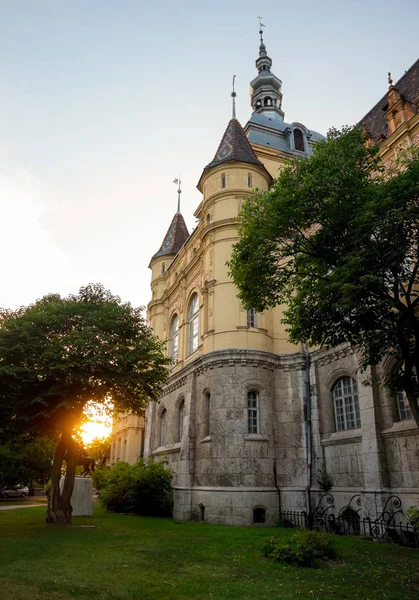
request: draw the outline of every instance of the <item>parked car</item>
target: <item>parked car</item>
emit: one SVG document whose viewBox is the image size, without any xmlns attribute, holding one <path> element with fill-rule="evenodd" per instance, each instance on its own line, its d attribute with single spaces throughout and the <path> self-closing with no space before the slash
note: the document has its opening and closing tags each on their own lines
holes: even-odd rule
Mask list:
<svg viewBox="0 0 419 600">
<path fill-rule="evenodd" d="M 1 495 L 3 498 L 12 497 L 25 497 L 29 495 L 29 488 L 26 486 L 15 486 L 17 487 L 9 488 L 3 488 L 1 491 Z"/>
</svg>

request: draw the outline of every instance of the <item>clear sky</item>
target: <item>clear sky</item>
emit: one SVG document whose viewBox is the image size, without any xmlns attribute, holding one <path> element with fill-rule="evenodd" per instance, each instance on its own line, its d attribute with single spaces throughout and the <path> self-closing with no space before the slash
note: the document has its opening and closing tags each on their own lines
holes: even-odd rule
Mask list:
<svg viewBox="0 0 419 600">
<path fill-rule="evenodd" d="M 62 0 L 0 0 L 0 178 L 1 236 L 0 306 L 15 308 L 50 292 L 71 293 L 89 282 L 100 282 L 137 306 L 149 302 L 149 259 L 158 249 L 176 209 L 177 195 L 172 179 L 182 174 L 182 212 L 191 230 L 195 224 L 193 213 L 201 198 L 196 186 L 203 167 L 212 159 L 231 114 L 230 96 L 232 75 L 236 73 L 237 115 L 243 126 L 250 116 L 249 83 L 256 74 L 254 62 L 258 51 L 258 13 L 264 18 L 266 46 L 276 75 L 283 80 L 285 120 L 299 122 L 324 134 L 329 127 L 356 123 L 386 92 L 388 70 L 396 81 L 418 57 L 418 31 L 419 3 L 415 0 L 396 3 L 385 0 L 265 0 L 259 5 L 248 0 L 222 1 Z"/>
</svg>

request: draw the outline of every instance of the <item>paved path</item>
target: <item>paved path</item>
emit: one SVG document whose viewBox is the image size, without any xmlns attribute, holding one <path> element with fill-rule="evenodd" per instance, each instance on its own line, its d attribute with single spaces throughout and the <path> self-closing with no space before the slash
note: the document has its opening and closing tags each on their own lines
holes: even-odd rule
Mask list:
<svg viewBox="0 0 419 600">
<path fill-rule="evenodd" d="M 28 508 L 33 507 L 46 506 L 46 503 L 45 503 L 39 502 L 41 503 L 31 504 L 26 504 L 12 505 L 0 506 L 0 511 L 12 509 Z"/>
</svg>

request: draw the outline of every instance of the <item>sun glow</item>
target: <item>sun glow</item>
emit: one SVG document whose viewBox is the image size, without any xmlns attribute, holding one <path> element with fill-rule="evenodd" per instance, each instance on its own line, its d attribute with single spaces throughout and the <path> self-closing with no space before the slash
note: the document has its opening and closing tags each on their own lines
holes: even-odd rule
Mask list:
<svg viewBox="0 0 419 600">
<path fill-rule="evenodd" d="M 90 421 L 86 423 L 82 426 L 80 431 L 83 442 L 87 445 L 95 438 L 101 438 L 109 436 L 111 432 L 111 424 L 101 420 L 95 421 Z"/>
</svg>

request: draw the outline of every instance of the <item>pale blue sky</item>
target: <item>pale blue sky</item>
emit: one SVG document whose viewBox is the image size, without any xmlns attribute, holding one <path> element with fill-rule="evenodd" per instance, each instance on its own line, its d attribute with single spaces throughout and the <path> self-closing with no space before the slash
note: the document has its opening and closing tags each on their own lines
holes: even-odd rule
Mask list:
<svg viewBox="0 0 419 600">
<path fill-rule="evenodd" d="M 70 293 L 90 281 L 100 281 L 133 304 L 146 304 L 149 299 L 149 258 L 157 251 L 176 208 L 177 195 L 172 180 L 182 173 L 182 211 L 190 229 L 194 226 L 193 212 L 201 198 L 195 187 L 204 166 L 211 160 L 231 114 L 230 96 L 232 75 L 236 73 L 237 115 L 243 126 L 250 116 L 249 83 L 256 74 L 254 62 L 258 51 L 258 13 L 263 15 L 266 48 L 273 61 L 273 71 L 283 82 L 285 121 L 299 121 L 322 134 L 330 127 L 357 122 L 386 92 L 388 70 L 396 81 L 418 57 L 418 30 L 419 4 L 414 0 L 397 4 L 389 1 L 265 1 L 259 5 L 249 1 L 184 2 L 111 0 L 0 0 L 0 176 L 2 283 L 0 287 L 0 305 L 12 307 L 28 303 L 48 292 Z"/>
</svg>

